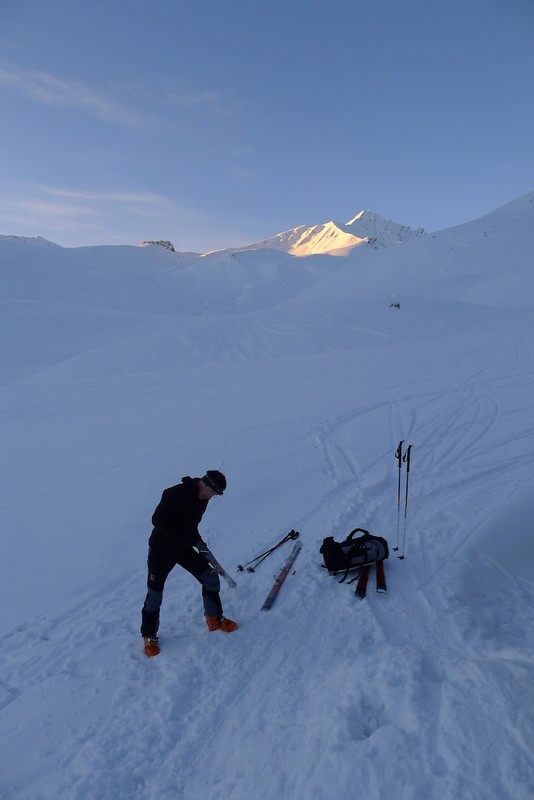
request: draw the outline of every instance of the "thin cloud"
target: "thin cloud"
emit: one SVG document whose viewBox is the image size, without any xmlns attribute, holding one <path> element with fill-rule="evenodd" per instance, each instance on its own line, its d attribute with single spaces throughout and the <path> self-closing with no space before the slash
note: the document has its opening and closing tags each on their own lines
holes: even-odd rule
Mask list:
<svg viewBox="0 0 534 800">
<path fill-rule="evenodd" d="M 14 90 L 36 102 L 53 107 L 70 107 L 84 110 L 92 115 L 109 122 L 130 125 L 136 125 L 140 124 L 140 118 L 118 102 L 94 90 L 80 82 L 57 77 L 49 73 L 38 70 L 26 70 L 16 65 L 3 63 L 0 67 L 0 85 Z"/>
<path fill-rule="evenodd" d="M 100 203 L 117 202 L 139 204 L 167 204 L 169 201 L 164 197 L 155 193 L 151 193 L 120 191 L 115 191 L 93 192 L 85 190 L 67 189 L 59 187 L 39 186 L 38 188 L 43 192 L 50 195 L 68 198 L 75 200 L 86 200 Z"/>
<path fill-rule="evenodd" d="M 192 91 L 176 88 L 167 90 L 167 91 L 155 98 L 161 105 L 170 106 L 183 109 L 202 109 L 218 115 L 233 116 L 235 112 L 231 107 L 225 94 L 216 90 Z"/>
<path fill-rule="evenodd" d="M 73 220 L 85 221 L 90 217 L 106 219 L 112 209 L 120 209 L 125 213 L 144 216 L 148 219 L 159 216 L 163 213 L 178 214 L 179 210 L 169 199 L 155 193 L 147 192 L 109 191 L 98 192 L 41 185 L 29 185 L 24 188 L 19 186 L 3 193 L 3 197 L 0 201 L 0 211 L 7 220 L 52 225 L 59 230 L 64 222 L 68 222 L 69 229 Z"/>
<path fill-rule="evenodd" d="M 237 146 L 232 149 L 231 154 L 235 159 L 242 160 L 246 160 L 252 158 L 255 154 L 254 148 L 248 145 L 240 145 L 242 146 Z"/>
<path fill-rule="evenodd" d="M 116 85 L 117 89 L 127 94 L 137 102 L 142 101 L 148 101 L 162 108 L 204 112 L 218 116 L 235 117 L 239 112 L 236 102 L 232 100 L 227 91 L 216 89 L 189 89 L 177 82 L 163 80 L 156 86 L 138 82 L 123 82 Z"/>
<path fill-rule="evenodd" d="M 0 233 L 32 236 L 37 235 L 66 246 L 78 246 L 82 244 L 136 243 L 144 239 L 172 239 L 181 250 L 214 249 L 221 244 L 217 233 L 206 242 L 206 232 L 213 230 L 214 220 L 195 209 L 153 192 L 134 192 L 126 190 L 95 191 L 57 186 L 32 184 L 14 186 L 0 183 Z"/>
</svg>

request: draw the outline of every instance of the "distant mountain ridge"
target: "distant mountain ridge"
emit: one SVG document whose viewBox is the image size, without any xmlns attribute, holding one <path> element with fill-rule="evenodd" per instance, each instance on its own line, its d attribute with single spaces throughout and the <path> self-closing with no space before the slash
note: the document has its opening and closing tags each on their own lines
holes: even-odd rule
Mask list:
<svg viewBox="0 0 534 800">
<path fill-rule="evenodd" d="M 24 245 L 39 247 L 53 247 L 58 248 L 62 246 L 55 243 L 40 236 L 35 236 L 31 237 L 15 235 L 0 235 L 0 240 L 6 241 L 17 242 Z"/>
<path fill-rule="evenodd" d="M 300 257 L 318 254 L 326 254 L 338 256 L 344 256 L 360 245 L 372 246 L 376 249 L 392 246 L 409 240 L 413 238 L 427 235 L 423 228 L 414 229 L 383 218 L 379 215 L 368 210 L 363 210 L 346 223 L 332 221 L 312 226 L 301 226 L 279 233 L 272 237 L 241 248 L 231 248 L 221 252 L 228 252 L 267 249 L 274 249 Z"/>
<path fill-rule="evenodd" d="M 180 256 L 195 256 L 200 257 L 209 255 L 272 249 L 300 257 L 321 254 L 337 256 L 346 256 L 356 247 L 364 245 L 379 249 L 390 247 L 407 241 L 414 238 L 427 235 L 423 228 L 413 229 L 384 218 L 377 214 L 368 210 L 362 210 L 346 223 L 331 221 L 311 226 L 302 225 L 277 234 L 264 240 L 240 247 L 215 250 L 204 253 L 183 252 L 176 250 L 172 242 L 168 240 L 142 240 L 137 247 L 162 247 Z M 8 235 L 0 238 L 35 246 L 63 247 L 39 236 L 31 237 Z"/>
</svg>

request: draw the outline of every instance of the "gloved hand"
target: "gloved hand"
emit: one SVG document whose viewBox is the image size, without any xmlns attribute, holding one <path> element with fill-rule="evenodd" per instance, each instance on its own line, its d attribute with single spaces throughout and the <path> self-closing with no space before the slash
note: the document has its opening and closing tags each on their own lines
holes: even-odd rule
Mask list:
<svg viewBox="0 0 534 800">
<path fill-rule="evenodd" d="M 197 548 L 200 553 L 204 555 L 205 553 L 210 552 L 208 546 L 201 537 L 199 539 L 194 546 Z"/>
<path fill-rule="evenodd" d="M 207 544 L 200 538 L 195 545 L 201 555 L 205 557 L 210 563 L 213 569 L 217 574 L 222 575 L 224 574 L 224 571 L 220 564 L 219 564 L 210 550 Z"/>
</svg>

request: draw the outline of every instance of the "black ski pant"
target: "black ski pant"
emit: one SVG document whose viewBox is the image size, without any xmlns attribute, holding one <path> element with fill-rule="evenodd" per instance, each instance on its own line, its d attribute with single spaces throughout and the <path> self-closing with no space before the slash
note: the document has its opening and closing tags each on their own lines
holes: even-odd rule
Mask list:
<svg viewBox="0 0 534 800">
<path fill-rule="evenodd" d="M 214 616 L 220 619 L 223 615 L 221 599 L 219 594 L 220 584 L 219 576 L 213 569 L 206 558 L 191 548 L 175 559 L 158 552 L 155 548 L 149 547 L 147 563 L 148 568 L 147 593 L 142 611 L 141 635 L 146 636 L 156 636 L 159 629 L 159 619 L 166 579 L 175 565 L 179 565 L 195 577 L 202 584 L 202 596 L 205 615 Z"/>
</svg>

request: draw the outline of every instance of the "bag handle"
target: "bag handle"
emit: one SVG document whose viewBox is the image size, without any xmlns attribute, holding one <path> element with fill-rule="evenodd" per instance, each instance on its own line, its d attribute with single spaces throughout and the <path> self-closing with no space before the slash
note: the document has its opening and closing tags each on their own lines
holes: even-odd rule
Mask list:
<svg viewBox="0 0 534 800">
<path fill-rule="evenodd" d="M 369 531 L 366 530 L 362 528 L 357 528 L 353 530 L 352 530 L 350 534 L 347 537 L 346 541 L 351 540 L 354 534 L 360 532 L 364 534 L 365 535 L 370 536 Z"/>
</svg>

